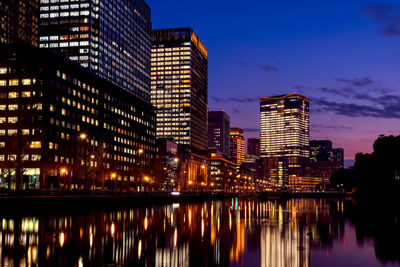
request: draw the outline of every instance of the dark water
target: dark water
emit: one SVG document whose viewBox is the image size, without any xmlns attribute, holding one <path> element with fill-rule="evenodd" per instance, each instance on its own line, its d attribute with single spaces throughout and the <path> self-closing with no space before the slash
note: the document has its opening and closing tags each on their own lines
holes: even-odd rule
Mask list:
<svg viewBox="0 0 400 267">
<path fill-rule="evenodd" d="M 74 214 L 26 216 L 8 216 L 3 213 L 0 217 L 0 266 L 208 266 L 269 266 L 273 267 L 312 266 L 400 266 L 400 235 L 399 212 L 392 209 L 358 205 L 350 201 L 299 199 L 284 201 L 262 201 L 242 199 L 198 203 L 186 203 L 102 211 L 81 212 Z"/>
</svg>

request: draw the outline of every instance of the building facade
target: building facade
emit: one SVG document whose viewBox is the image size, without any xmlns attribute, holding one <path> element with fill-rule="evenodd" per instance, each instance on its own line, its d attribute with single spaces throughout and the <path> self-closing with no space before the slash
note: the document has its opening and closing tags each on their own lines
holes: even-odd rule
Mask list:
<svg viewBox="0 0 400 267">
<path fill-rule="evenodd" d="M 256 138 L 248 138 L 247 141 L 247 156 L 251 158 L 259 158 L 260 156 L 260 139 Z"/>
<path fill-rule="evenodd" d="M 223 111 L 208 111 L 208 147 L 211 151 L 220 152 L 225 156 L 228 157 L 230 156 L 230 119 L 228 115 Z"/>
<path fill-rule="evenodd" d="M 236 163 L 240 165 L 245 159 L 244 135 L 242 128 L 235 127 L 230 129 L 230 153 L 232 160 Z"/>
<path fill-rule="evenodd" d="M 97 187 L 119 188 L 122 190 L 124 185 L 141 185 L 144 174 L 151 175 L 150 165 L 154 159 L 155 147 L 155 112 L 151 105 L 117 86 L 98 77 L 87 70 L 65 59 L 53 51 L 23 46 L 8 46 L 0 48 L 0 166 L 1 186 L 12 189 L 63 188 L 87 189 Z"/>
<path fill-rule="evenodd" d="M 208 55 L 205 47 L 191 28 L 178 28 L 174 29 L 167 29 L 153 30 L 152 36 L 151 81 L 151 102 L 157 109 L 157 138 L 171 138 L 179 144 L 192 146 L 198 150 L 206 150 L 208 146 L 208 129 L 207 125 L 208 121 Z"/>
<path fill-rule="evenodd" d="M 291 94 L 269 97 L 260 97 L 260 151 L 263 162 L 263 172 L 264 176 L 271 184 L 279 186 L 288 186 L 290 176 L 294 177 L 303 175 L 305 170 L 305 164 L 309 157 L 309 98 L 308 98 L 295 93 Z"/>
<path fill-rule="evenodd" d="M 332 142 L 329 140 L 311 140 L 310 143 L 310 161 L 316 162 L 317 161 L 331 161 L 333 157 L 332 146 Z"/>
<path fill-rule="evenodd" d="M 344 149 L 342 148 L 333 148 L 332 151 L 333 157 L 332 155 L 332 160 L 340 163 L 340 168 L 344 168 Z"/>
<path fill-rule="evenodd" d="M 123 1 L 101 0 L 87 0 L 83 1 L 67 0 L 60 1 L 40 0 L 39 47 L 55 49 L 71 60 L 89 69 L 103 78 L 134 94 L 145 101 L 150 102 L 151 17 L 148 5 L 142 0 Z"/>
<path fill-rule="evenodd" d="M 0 3 L 0 44 L 6 44 L 27 43 L 38 47 L 38 32 L 39 10 L 39 4 L 37 0 L 15 1 L 17 0 L 2 0 Z"/>
</svg>

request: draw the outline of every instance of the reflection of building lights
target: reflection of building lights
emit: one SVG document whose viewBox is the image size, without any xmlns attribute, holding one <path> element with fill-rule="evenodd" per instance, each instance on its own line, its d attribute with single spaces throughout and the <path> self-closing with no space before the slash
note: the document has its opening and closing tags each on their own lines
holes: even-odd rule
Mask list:
<svg viewBox="0 0 400 267">
<path fill-rule="evenodd" d="M 63 232 L 61 232 L 59 238 L 60 247 L 63 247 L 65 241 L 65 237 Z"/>
<path fill-rule="evenodd" d="M 144 222 L 144 229 L 147 230 L 148 226 L 148 221 L 147 217 L 145 217 Z"/>
<path fill-rule="evenodd" d="M 177 243 L 177 228 L 175 228 L 174 235 L 174 247 L 176 247 Z"/>
<path fill-rule="evenodd" d="M 80 256 L 78 262 L 78 267 L 83 267 L 83 260 L 82 256 Z"/>
<path fill-rule="evenodd" d="M 93 233 L 90 233 L 90 238 L 89 242 L 90 240 L 89 244 L 90 242 L 90 247 L 94 246 L 93 245 Z"/>
<path fill-rule="evenodd" d="M 138 247 L 138 257 L 140 260 L 141 256 L 142 246 L 142 242 L 143 241 L 139 240 Z"/>
<path fill-rule="evenodd" d="M 115 232 L 115 225 L 113 222 L 111 225 L 111 235 L 114 236 Z"/>
</svg>

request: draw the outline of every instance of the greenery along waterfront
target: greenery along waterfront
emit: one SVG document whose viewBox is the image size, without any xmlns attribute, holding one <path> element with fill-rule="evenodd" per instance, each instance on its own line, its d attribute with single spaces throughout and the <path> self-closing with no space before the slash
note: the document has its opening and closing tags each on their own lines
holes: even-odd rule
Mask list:
<svg viewBox="0 0 400 267">
<path fill-rule="evenodd" d="M 340 170 L 331 177 L 331 182 L 333 187 L 342 189 L 348 192 L 352 192 L 359 196 L 383 195 L 393 197 L 399 192 L 400 186 L 400 136 L 388 136 L 380 135 L 375 141 L 373 145 L 373 153 L 360 153 L 356 154 L 354 167 Z"/>
</svg>

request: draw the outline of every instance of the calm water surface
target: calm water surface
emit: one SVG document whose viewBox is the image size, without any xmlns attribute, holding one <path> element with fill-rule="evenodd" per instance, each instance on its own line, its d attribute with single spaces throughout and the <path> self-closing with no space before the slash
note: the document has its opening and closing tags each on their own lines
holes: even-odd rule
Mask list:
<svg viewBox="0 0 400 267">
<path fill-rule="evenodd" d="M 360 208 L 350 201 L 301 199 L 295 199 L 286 201 L 272 200 L 264 201 L 244 199 L 231 199 L 231 200 L 173 204 L 135 208 L 125 208 L 110 210 L 97 210 L 57 215 L 20 216 L 0 214 L 0 266 L 183 266 L 269 266 L 273 267 L 328 266 L 400 266 L 400 239 L 399 212 L 389 209 L 369 208 Z"/>
</svg>

